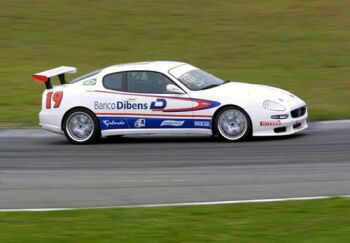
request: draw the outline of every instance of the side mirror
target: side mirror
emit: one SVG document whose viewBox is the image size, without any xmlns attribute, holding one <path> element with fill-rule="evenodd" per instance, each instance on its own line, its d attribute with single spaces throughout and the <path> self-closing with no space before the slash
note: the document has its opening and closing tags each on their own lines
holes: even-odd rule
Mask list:
<svg viewBox="0 0 350 243">
<path fill-rule="evenodd" d="M 179 94 L 185 94 L 184 91 L 175 85 L 171 84 L 169 84 L 166 86 L 166 90 L 172 93 Z"/>
</svg>

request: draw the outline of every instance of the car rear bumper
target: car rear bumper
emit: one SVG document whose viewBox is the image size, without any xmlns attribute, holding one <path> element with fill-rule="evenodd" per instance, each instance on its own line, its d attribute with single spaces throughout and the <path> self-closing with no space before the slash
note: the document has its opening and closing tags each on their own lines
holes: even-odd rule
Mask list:
<svg viewBox="0 0 350 243">
<path fill-rule="evenodd" d="M 57 115 L 57 113 L 52 112 L 43 110 L 39 114 L 39 124 L 43 129 L 56 133 L 62 134 L 61 123 L 61 116 Z"/>
</svg>

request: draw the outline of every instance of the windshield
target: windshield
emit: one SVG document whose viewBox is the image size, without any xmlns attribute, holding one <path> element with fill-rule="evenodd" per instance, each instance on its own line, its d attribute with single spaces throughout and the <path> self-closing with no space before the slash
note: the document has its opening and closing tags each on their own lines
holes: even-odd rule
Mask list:
<svg viewBox="0 0 350 243">
<path fill-rule="evenodd" d="M 70 82 L 71 83 L 75 83 L 90 77 L 97 75 L 102 69 L 97 69 L 99 70 L 96 70 L 92 72 L 86 74 L 75 79 Z"/>
<path fill-rule="evenodd" d="M 225 83 L 226 82 L 222 80 L 200 69 L 195 68 L 195 69 L 190 70 L 185 72 L 178 77 L 178 80 L 191 90 L 195 91 L 207 89 L 215 87 L 221 85 Z"/>
</svg>

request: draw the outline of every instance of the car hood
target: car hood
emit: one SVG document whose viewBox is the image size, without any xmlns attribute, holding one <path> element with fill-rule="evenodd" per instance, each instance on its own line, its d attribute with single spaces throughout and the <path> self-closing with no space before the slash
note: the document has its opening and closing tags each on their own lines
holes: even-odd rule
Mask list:
<svg viewBox="0 0 350 243">
<path fill-rule="evenodd" d="M 287 91 L 277 88 L 264 85 L 244 83 L 240 82 L 235 82 L 230 82 L 212 89 L 212 91 L 220 93 L 222 95 L 230 96 L 234 95 L 245 96 L 249 96 L 258 100 L 270 100 L 285 103 L 283 102 L 288 102 L 293 99 L 298 98 Z"/>
</svg>

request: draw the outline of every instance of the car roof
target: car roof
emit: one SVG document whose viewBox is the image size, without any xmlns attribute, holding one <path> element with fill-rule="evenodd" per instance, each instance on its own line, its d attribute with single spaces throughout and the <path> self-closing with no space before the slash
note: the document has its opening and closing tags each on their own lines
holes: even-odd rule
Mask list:
<svg viewBox="0 0 350 243">
<path fill-rule="evenodd" d="M 105 74 L 124 71 L 136 70 L 149 71 L 153 71 L 165 73 L 169 71 L 171 69 L 185 64 L 187 63 L 172 61 L 145 61 L 143 62 L 139 62 L 120 64 L 114 65 L 104 68 L 101 73 Z"/>
</svg>

